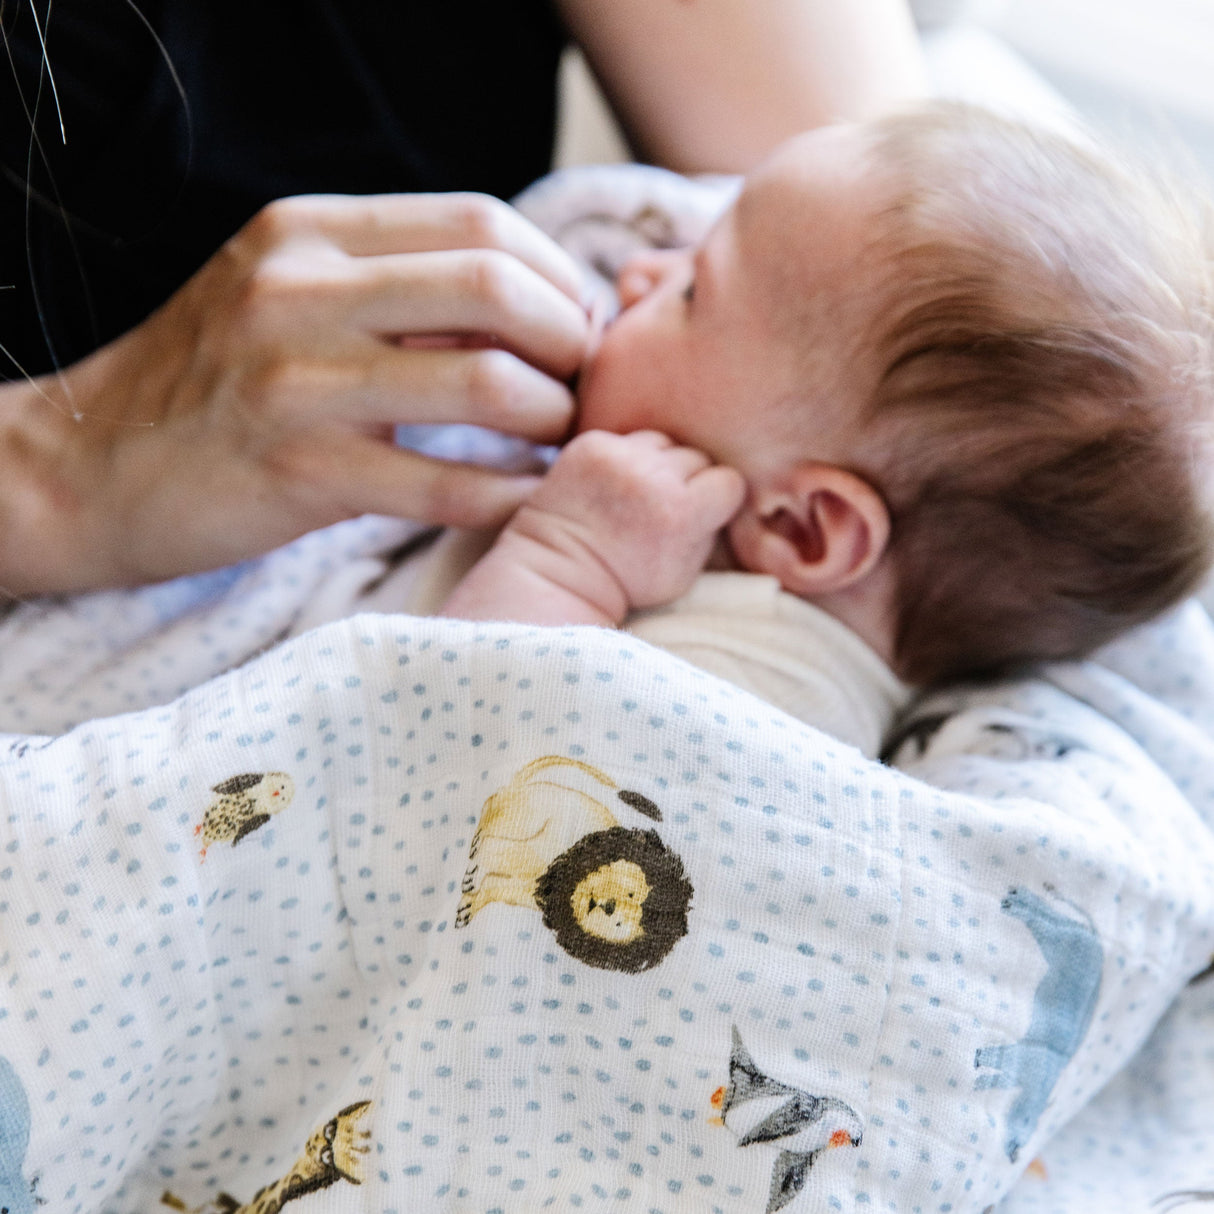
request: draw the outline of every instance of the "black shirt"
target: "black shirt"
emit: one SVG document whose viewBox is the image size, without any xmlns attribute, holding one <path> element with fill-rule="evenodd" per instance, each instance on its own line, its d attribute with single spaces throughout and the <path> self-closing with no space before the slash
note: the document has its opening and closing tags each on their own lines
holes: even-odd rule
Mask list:
<svg viewBox="0 0 1214 1214">
<path fill-rule="evenodd" d="M 564 36 L 546 0 L 118 0 L 6 0 L 0 10 L 11 61 L 0 60 L 0 342 L 28 374 L 67 365 L 145 318 L 265 201 L 294 193 L 480 190 L 508 198 L 549 168 L 554 123 L 556 67 Z M 14 377 L 17 368 L 0 352 L 0 376 Z"/>
</svg>

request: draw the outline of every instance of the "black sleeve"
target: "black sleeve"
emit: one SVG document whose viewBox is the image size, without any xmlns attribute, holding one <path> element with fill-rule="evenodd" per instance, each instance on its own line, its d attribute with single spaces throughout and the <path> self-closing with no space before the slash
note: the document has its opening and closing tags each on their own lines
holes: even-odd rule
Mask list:
<svg viewBox="0 0 1214 1214">
<path fill-rule="evenodd" d="M 0 346 L 0 375 L 15 375 L 14 358 L 30 374 L 68 364 L 146 317 L 265 201 L 295 193 L 480 190 L 508 198 L 549 168 L 555 117 L 555 72 L 564 36 L 546 0 L 142 0 L 137 7 L 117 0 L 32 0 L 0 8 L 11 61 L 0 60 Z"/>
</svg>

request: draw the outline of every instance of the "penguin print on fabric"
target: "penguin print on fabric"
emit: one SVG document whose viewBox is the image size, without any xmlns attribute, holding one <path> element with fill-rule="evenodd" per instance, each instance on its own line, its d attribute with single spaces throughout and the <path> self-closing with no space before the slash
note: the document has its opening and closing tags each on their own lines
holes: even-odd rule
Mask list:
<svg viewBox="0 0 1214 1214">
<path fill-rule="evenodd" d="M 528 764 L 486 801 L 470 849 L 455 926 L 462 929 L 491 902 L 538 910 L 564 951 L 588 965 L 630 973 L 645 971 L 660 963 L 687 932 L 687 917 L 693 892 L 679 857 L 669 849 L 655 829 L 623 826 L 600 797 L 612 791 L 615 800 L 652 821 L 661 821 L 660 809 L 642 794 L 620 789 L 609 776 L 588 764 L 559 756 L 544 756 Z"/>
<path fill-rule="evenodd" d="M 862 1140 L 863 1123 L 847 1103 L 834 1097 L 812 1094 L 766 1075 L 755 1065 L 734 1025 L 728 1084 L 717 1089 L 710 1101 L 719 1114 L 709 1120 L 735 1133 L 739 1148 L 760 1144 L 777 1147 L 766 1214 L 773 1214 L 790 1203 L 805 1186 L 811 1168 L 824 1152 L 843 1146 L 859 1147 Z"/>
</svg>

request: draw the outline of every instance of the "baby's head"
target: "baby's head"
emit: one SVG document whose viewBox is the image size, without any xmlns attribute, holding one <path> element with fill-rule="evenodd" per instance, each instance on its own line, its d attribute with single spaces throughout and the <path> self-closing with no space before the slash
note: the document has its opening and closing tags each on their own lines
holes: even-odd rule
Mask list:
<svg viewBox="0 0 1214 1214">
<path fill-rule="evenodd" d="M 1211 424 L 1214 420 L 1214 271 L 1209 223 L 1199 209 L 1076 144 L 965 107 L 933 105 L 873 123 L 824 129 L 787 143 L 747 181 L 738 200 L 697 249 L 635 261 L 620 276 L 622 315 L 608 331 L 581 387 L 582 428 L 661 429 L 743 472 L 750 494 L 728 535 L 738 561 L 829 609 L 866 636 L 912 682 L 995 672 L 1032 659 L 1076 656 L 1169 606 L 1194 588 L 1214 557 L 1211 511 Z"/>
</svg>

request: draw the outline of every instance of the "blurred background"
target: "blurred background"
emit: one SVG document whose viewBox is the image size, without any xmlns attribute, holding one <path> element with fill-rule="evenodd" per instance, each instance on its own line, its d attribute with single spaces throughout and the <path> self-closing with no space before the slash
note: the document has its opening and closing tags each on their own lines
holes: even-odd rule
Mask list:
<svg viewBox="0 0 1214 1214">
<path fill-rule="evenodd" d="M 1124 145 L 1159 157 L 1214 186 L 1214 0 L 911 0 L 922 34 L 934 90 L 1051 121 L 1081 120 Z M 563 117 L 557 152 L 558 165 L 626 159 L 627 151 L 598 96 L 588 72 L 575 54 L 569 56 L 563 68 Z"/>
</svg>

